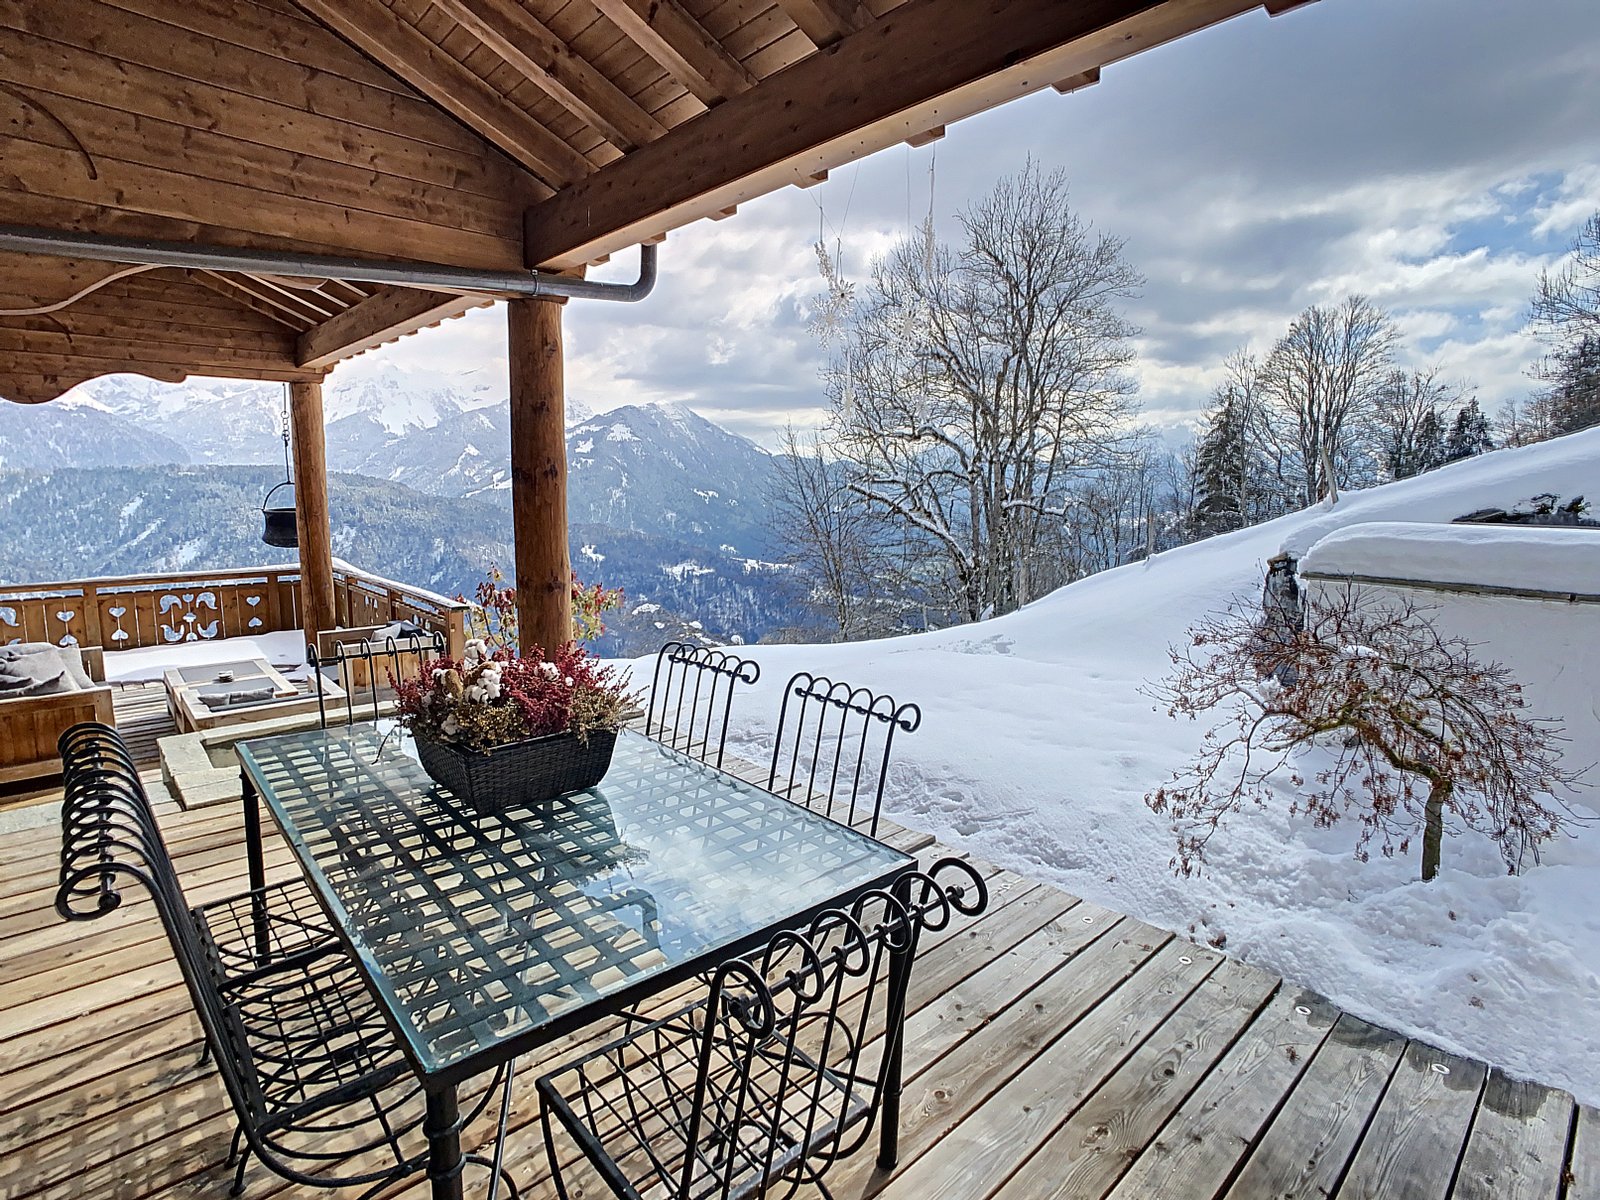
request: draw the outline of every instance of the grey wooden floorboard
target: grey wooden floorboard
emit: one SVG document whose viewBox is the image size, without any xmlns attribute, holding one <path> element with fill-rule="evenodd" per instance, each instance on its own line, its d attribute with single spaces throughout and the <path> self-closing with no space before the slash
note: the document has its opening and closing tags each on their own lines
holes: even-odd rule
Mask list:
<svg viewBox="0 0 1600 1200">
<path fill-rule="evenodd" d="M 1409 1044 L 1362 1141 L 1338 1195 L 1341 1200 L 1441 1200 L 1449 1194 L 1486 1074 L 1484 1065 L 1456 1057 L 1414 1041 Z"/>
<path fill-rule="evenodd" d="M 1317 1200 L 1332 1194 L 1386 1088 L 1407 1043 L 1405 1038 L 1345 1014 L 1339 1018 L 1290 1096 L 1246 1161 L 1243 1169 L 1226 1194 L 1228 1200 Z"/>
</svg>

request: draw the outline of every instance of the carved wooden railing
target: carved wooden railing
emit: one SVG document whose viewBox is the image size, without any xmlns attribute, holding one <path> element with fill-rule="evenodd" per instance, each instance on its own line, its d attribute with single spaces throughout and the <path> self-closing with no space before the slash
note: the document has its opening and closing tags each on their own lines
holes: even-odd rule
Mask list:
<svg viewBox="0 0 1600 1200">
<path fill-rule="evenodd" d="M 0 646 L 17 640 L 100 646 L 110 651 L 300 630 L 298 565 L 163 574 L 0 586 Z M 403 619 L 444 635 L 451 653 L 458 655 L 464 642 L 467 605 L 428 591 L 380 578 L 343 562 L 334 563 L 336 616 L 341 627 L 377 625 Z"/>
</svg>

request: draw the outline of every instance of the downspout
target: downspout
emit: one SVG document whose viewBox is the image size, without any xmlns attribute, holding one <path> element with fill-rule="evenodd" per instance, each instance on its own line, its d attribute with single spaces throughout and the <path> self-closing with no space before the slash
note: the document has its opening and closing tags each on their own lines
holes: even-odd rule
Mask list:
<svg viewBox="0 0 1600 1200">
<path fill-rule="evenodd" d="M 524 298 L 561 298 L 637 302 L 649 295 L 657 279 L 657 246 L 641 244 L 639 278 L 633 283 L 605 283 L 538 271 L 500 271 L 465 269 L 437 263 L 400 262 L 264 251 L 224 246 L 120 237 L 0 224 L 0 250 L 138 265 L 374 283 L 449 291 L 496 293 Z"/>
</svg>

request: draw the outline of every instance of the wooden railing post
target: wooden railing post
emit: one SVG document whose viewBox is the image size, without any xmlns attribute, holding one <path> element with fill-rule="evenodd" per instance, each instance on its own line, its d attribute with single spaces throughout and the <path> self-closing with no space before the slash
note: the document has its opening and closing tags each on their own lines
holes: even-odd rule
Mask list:
<svg viewBox="0 0 1600 1200">
<path fill-rule="evenodd" d="M 84 645 L 105 647 L 98 591 L 94 584 L 84 585 L 82 597 L 82 607 L 85 635 Z"/>
</svg>

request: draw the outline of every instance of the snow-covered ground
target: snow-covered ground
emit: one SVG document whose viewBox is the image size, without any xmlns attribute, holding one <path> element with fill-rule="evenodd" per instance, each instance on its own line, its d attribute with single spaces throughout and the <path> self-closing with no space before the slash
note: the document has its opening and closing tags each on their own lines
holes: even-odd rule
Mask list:
<svg viewBox="0 0 1600 1200">
<path fill-rule="evenodd" d="M 241 637 L 175 643 L 105 653 L 106 682 L 123 683 L 160 680 L 167 669 L 263 658 L 294 679 L 305 665 L 305 637 L 299 630 L 291 630 Z"/>
<path fill-rule="evenodd" d="M 1190 757 L 1206 725 L 1170 721 L 1139 689 L 1167 672 L 1166 650 L 1198 616 L 1240 594 L 1259 596 L 1265 561 L 1286 544 L 1299 553 L 1334 529 L 1359 521 L 1442 521 L 1491 504 L 1508 506 L 1543 491 L 1600 496 L 1599 429 L 1523 450 L 1499 452 L 1381 488 L 1347 494 L 1340 501 L 1083 580 L 1004 618 L 926 635 L 853 645 L 752 647 L 763 681 L 737 702 L 730 748 L 754 760 L 768 756 L 782 682 L 801 667 L 920 703 L 922 729 L 898 742 L 886 810 L 895 819 L 1001 864 L 1201 941 L 1223 938 L 1228 953 L 1322 992 L 1358 1015 L 1600 1102 L 1600 860 L 1600 823 L 1548 848 L 1543 864 L 1508 878 L 1493 844 L 1472 834 L 1446 840 L 1444 872 L 1430 885 L 1417 882 L 1417 859 L 1355 861 L 1353 825 L 1320 832 L 1281 809 L 1237 816 L 1213 840 L 1204 877 L 1184 880 L 1169 868 L 1175 844 L 1168 821 L 1151 813 L 1141 799 Z M 1590 809 L 1600 809 L 1600 790 L 1583 796 Z"/>
</svg>

